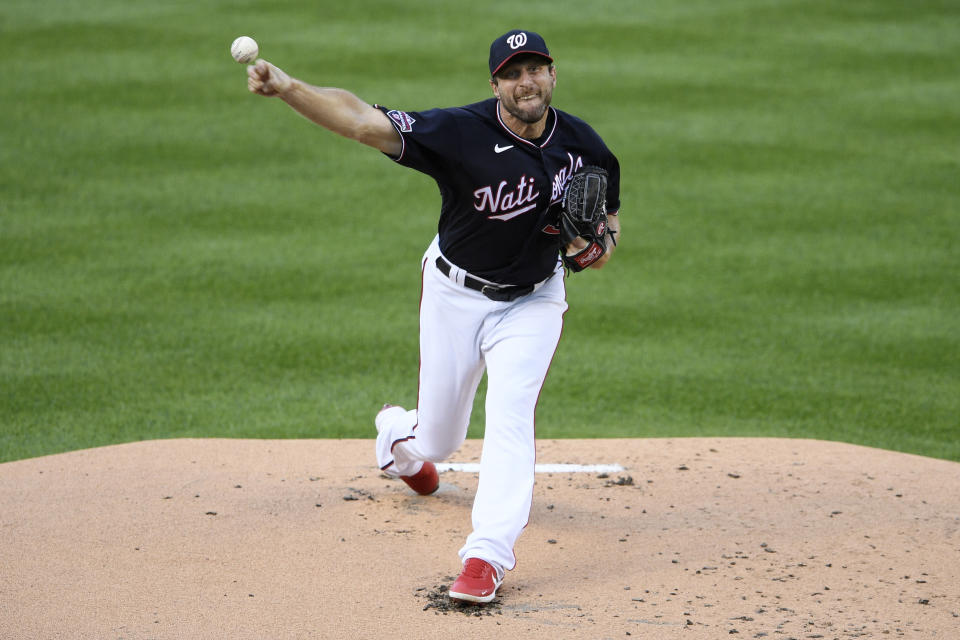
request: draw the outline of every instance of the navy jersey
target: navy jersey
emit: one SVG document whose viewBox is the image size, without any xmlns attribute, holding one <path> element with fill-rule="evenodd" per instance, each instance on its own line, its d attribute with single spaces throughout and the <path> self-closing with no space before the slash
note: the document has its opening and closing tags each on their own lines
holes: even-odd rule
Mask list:
<svg viewBox="0 0 960 640">
<path fill-rule="evenodd" d="M 559 209 L 565 187 L 574 172 L 584 165 L 600 166 L 608 171 L 607 212 L 618 213 L 620 173 L 618 161 L 595 131 L 581 119 L 551 107 L 543 136 L 534 142 L 513 134 L 500 118 L 498 99 L 493 98 L 463 107 L 404 112 L 377 105 L 391 120 L 403 139 L 402 153 L 393 160 L 435 178 L 442 197 L 438 234 L 441 252 L 453 263 L 472 274 L 500 284 L 526 286 L 546 279 L 556 268 L 559 248 Z"/>
</svg>

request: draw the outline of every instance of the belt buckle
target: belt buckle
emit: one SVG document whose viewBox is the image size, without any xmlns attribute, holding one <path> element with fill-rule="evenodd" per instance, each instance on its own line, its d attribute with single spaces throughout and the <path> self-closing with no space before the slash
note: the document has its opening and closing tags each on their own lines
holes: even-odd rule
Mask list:
<svg viewBox="0 0 960 640">
<path fill-rule="evenodd" d="M 482 287 L 480 292 L 485 296 L 492 300 L 501 301 L 498 295 L 501 291 L 500 287 L 485 284 Z"/>
<path fill-rule="evenodd" d="M 500 302 L 510 302 L 528 294 L 535 289 L 531 286 L 526 287 L 512 286 L 498 286 L 484 285 L 481 289 L 481 293 L 489 299 Z"/>
</svg>

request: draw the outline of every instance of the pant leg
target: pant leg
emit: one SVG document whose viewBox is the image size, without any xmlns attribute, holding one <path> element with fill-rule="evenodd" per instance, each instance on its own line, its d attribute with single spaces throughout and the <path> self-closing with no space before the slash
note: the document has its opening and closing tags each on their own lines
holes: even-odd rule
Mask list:
<svg viewBox="0 0 960 640">
<path fill-rule="evenodd" d="M 561 334 L 563 314 L 567 308 L 562 277 L 558 274 L 537 292 L 513 305 L 485 332 L 483 348 L 487 365 L 486 421 L 479 482 L 472 513 L 473 530 L 460 552 L 460 558 L 477 557 L 494 563 L 505 569 L 512 569 L 516 564 L 514 546 L 529 518 L 534 483 L 535 447 L 534 421 L 536 404 Z"/>
<path fill-rule="evenodd" d="M 481 328 L 493 302 L 451 281 L 436 268 L 435 261 L 439 251 L 436 240 L 425 254 L 422 266 L 422 292 L 420 308 L 420 363 L 417 410 L 392 412 L 381 420 L 377 446 L 378 464 L 389 475 L 410 475 L 418 471 L 423 460 L 439 462 L 447 458 L 459 448 L 465 439 L 476 391 L 485 367 L 481 346 Z"/>
</svg>

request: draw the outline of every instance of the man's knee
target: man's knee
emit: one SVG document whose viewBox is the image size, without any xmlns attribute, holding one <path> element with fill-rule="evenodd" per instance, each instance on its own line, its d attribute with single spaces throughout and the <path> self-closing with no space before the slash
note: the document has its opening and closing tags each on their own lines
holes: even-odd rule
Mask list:
<svg viewBox="0 0 960 640">
<path fill-rule="evenodd" d="M 451 442 L 432 442 L 427 439 L 422 439 L 418 438 L 418 442 L 421 453 L 424 459 L 434 462 L 442 462 L 446 460 L 458 450 L 462 442 L 453 443 Z"/>
<path fill-rule="evenodd" d="M 421 419 L 414 432 L 417 442 L 417 447 L 420 458 L 434 462 L 443 462 L 451 456 L 459 449 L 466 437 L 467 428 L 466 424 L 460 426 L 452 425 L 446 422 L 440 423 L 425 420 Z"/>
</svg>

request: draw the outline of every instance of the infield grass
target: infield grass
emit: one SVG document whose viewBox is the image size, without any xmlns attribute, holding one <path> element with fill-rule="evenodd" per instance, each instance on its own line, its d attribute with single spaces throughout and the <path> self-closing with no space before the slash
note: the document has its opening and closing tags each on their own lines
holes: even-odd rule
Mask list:
<svg viewBox="0 0 960 640">
<path fill-rule="evenodd" d="M 592 3 L 589 13 L 571 0 L 525 3 L 522 16 L 513 2 L 170 2 L 7 0 L 0 8 L 0 52 L 5 63 L 0 126 L 0 461 L 134 440 L 187 436 L 288 438 L 371 437 L 373 415 L 384 401 L 412 405 L 416 393 L 419 257 L 435 231 L 439 198 L 433 181 L 308 123 L 279 102 L 247 95 L 244 71 L 227 54 L 231 39 L 245 33 L 259 40 L 263 56 L 310 82 L 349 88 L 366 100 L 413 110 L 467 103 L 487 97 L 486 54 L 491 38 L 515 26 L 541 31 L 559 63 L 555 105 L 589 120 L 622 160 L 624 242 L 607 269 L 570 277 L 564 336 L 538 407 L 538 437 L 776 436 L 831 439 L 960 461 L 960 5 L 944 0 L 727 0 Z M 482 435 L 482 396 L 474 412 L 471 436 Z"/>
</svg>

